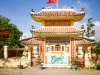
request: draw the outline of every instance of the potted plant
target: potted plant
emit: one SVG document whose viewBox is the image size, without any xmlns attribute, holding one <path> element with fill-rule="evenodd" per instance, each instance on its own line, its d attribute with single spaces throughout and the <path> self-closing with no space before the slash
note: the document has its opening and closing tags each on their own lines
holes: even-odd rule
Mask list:
<svg viewBox="0 0 100 75">
<path fill-rule="evenodd" d="M 19 53 L 17 53 L 15 58 L 14 58 L 16 61 L 16 58 L 19 62 L 20 60 L 20 63 L 17 67 L 21 69 L 23 69 L 23 65 L 21 65 L 21 57 L 24 56 L 23 54 Z"/>
<path fill-rule="evenodd" d="M 76 70 L 77 68 L 76 61 L 77 63 L 76 58 L 72 58 L 71 61 L 71 68 L 72 70 Z"/>
<path fill-rule="evenodd" d="M 40 70 L 44 69 L 43 68 L 43 65 L 41 63 L 43 62 L 39 55 L 38 56 L 35 62 L 37 64 L 37 68 Z"/>
<path fill-rule="evenodd" d="M 96 69 L 97 67 L 97 70 L 100 70 L 100 60 L 98 60 L 97 65 Z"/>
</svg>

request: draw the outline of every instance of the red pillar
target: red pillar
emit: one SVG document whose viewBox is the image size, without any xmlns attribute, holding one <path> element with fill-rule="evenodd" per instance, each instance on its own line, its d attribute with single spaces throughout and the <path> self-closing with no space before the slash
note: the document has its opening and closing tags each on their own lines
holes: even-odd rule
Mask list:
<svg viewBox="0 0 100 75">
<path fill-rule="evenodd" d="M 71 44 L 71 58 L 74 58 L 74 38 L 71 38 L 70 42 Z"/>
<path fill-rule="evenodd" d="M 41 58 L 43 62 L 44 60 L 44 40 L 42 40 L 41 43 Z"/>
</svg>

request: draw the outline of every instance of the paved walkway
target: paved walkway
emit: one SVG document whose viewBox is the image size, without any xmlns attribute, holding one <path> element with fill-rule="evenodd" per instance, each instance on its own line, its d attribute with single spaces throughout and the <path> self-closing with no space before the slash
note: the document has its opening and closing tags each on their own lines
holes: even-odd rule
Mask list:
<svg viewBox="0 0 100 75">
<path fill-rule="evenodd" d="M 35 67 L 32 67 L 24 69 L 20 69 L 6 68 L 0 68 L 0 75 L 100 75 L 100 70 L 86 69 L 79 70 L 73 71 L 71 69 L 67 69 L 55 68 L 51 68 L 47 69 L 39 70 Z"/>
</svg>

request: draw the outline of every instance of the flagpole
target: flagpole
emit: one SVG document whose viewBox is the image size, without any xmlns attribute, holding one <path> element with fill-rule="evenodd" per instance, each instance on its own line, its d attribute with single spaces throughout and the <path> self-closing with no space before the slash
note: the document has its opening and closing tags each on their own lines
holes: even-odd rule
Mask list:
<svg viewBox="0 0 100 75">
<path fill-rule="evenodd" d="M 57 1 L 56 6 L 58 10 L 58 0 Z"/>
</svg>

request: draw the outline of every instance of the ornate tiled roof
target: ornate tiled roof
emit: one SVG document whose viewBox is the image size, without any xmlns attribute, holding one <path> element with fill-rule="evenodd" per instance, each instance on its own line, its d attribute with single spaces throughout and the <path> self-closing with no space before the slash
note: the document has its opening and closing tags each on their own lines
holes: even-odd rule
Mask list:
<svg viewBox="0 0 100 75">
<path fill-rule="evenodd" d="M 77 15 L 75 16 L 82 15 L 84 14 L 84 12 L 76 12 L 75 10 L 71 9 L 43 9 L 39 12 L 35 13 L 30 13 L 36 16 L 49 16 L 47 17 L 52 16 L 74 16 Z"/>
<path fill-rule="evenodd" d="M 75 40 L 75 44 L 78 45 L 89 45 L 94 43 L 89 41 L 88 41 L 84 39 L 77 39 L 79 40 Z"/>
<path fill-rule="evenodd" d="M 38 39 L 32 38 L 30 39 L 25 41 L 24 44 L 29 45 L 33 45 L 40 44 L 41 43 L 41 39 Z M 94 43 L 89 41 L 88 41 L 85 39 L 75 39 L 75 44 L 78 45 L 90 45 Z"/>
<path fill-rule="evenodd" d="M 51 26 L 53 27 L 49 26 L 44 26 L 36 30 L 32 30 L 30 31 L 36 34 L 79 34 L 79 33 L 83 34 L 83 31 L 80 29 L 76 28 L 73 26 Z"/>
<path fill-rule="evenodd" d="M 84 11 L 82 11 L 78 12 L 73 9 L 43 9 L 39 12 L 36 12 L 32 11 L 31 14 L 31 16 L 35 21 L 40 22 L 44 20 L 56 20 L 58 17 L 60 21 L 61 20 L 63 19 L 64 20 L 69 20 L 67 19 L 71 20 L 78 21 L 82 20 L 85 14 Z"/>
<path fill-rule="evenodd" d="M 31 39 L 30 39 L 25 42 L 24 43 L 24 44 L 29 45 L 36 44 L 40 44 L 40 40 L 38 40 L 33 38 Z"/>
</svg>

